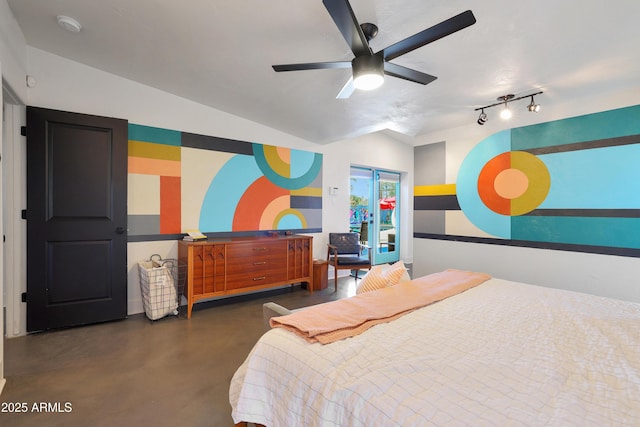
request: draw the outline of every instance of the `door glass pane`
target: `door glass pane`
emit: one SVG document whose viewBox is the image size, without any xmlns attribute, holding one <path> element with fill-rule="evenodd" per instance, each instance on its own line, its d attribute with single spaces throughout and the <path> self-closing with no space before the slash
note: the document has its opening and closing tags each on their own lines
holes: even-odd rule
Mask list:
<svg viewBox="0 0 640 427">
<path fill-rule="evenodd" d="M 360 240 L 364 245 L 368 246 L 370 239 L 369 231 L 371 218 L 370 204 L 373 182 L 373 171 L 366 169 L 352 167 L 350 179 L 350 231 L 360 233 Z M 366 249 L 363 254 L 366 255 Z"/>
<path fill-rule="evenodd" d="M 377 218 L 377 243 L 376 247 L 377 259 L 383 262 L 390 262 L 399 260 L 397 242 L 397 211 L 397 198 L 399 191 L 399 183 L 400 175 L 397 173 L 379 171 L 377 174 L 377 209 L 378 213 Z"/>
</svg>

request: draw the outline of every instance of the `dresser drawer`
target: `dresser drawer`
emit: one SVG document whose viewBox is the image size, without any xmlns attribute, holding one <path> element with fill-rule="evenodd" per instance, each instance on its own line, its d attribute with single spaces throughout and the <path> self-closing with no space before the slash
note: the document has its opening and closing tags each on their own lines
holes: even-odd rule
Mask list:
<svg viewBox="0 0 640 427">
<path fill-rule="evenodd" d="M 265 239 L 261 241 L 242 243 L 235 243 L 228 246 L 228 256 L 230 259 L 241 258 L 260 258 L 267 257 L 271 255 L 286 253 L 287 247 L 287 242 L 283 241 L 270 241 Z"/>
<path fill-rule="evenodd" d="M 287 280 L 287 273 L 281 269 L 265 269 L 261 271 L 250 271 L 240 272 L 233 274 L 228 274 L 227 277 L 226 288 L 227 290 L 258 286 L 271 284 L 279 282 L 283 282 Z"/>
<path fill-rule="evenodd" d="M 286 253 L 279 253 L 271 252 L 269 253 L 262 253 L 258 256 L 248 257 L 236 257 L 230 256 L 227 260 L 227 274 L 234 274 L 244 272 L 251 272 L 262 271 L 270 269 L 286 269 L 287 263 Z"/>
</svg>

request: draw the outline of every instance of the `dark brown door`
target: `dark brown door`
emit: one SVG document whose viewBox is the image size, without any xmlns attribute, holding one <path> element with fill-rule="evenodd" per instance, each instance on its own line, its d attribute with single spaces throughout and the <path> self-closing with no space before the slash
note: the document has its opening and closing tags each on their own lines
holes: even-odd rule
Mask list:
<svg viewBox="0 0 640 427">
<path fill-rule="evenodd" d="M 127 242 L 126 227 L 128 122 L 124 120 L 51 110 L 27 106 L 27 328 L 29 332 L 94 323 L 125 318 L 127 313 Z"/>
</svg>

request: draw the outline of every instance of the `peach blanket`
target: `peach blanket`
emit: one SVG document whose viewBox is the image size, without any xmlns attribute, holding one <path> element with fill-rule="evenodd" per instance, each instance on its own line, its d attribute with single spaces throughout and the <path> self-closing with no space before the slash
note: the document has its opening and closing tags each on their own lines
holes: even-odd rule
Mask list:
<svg viewBox="0 0 640 427">
<path fill-rule="evenodd" d="M 280 327 L 291 331 L 308 341 L 326 344 L 357 335 L 378 324 L 388 322 L 417 309 L 457 294 L 480 284 L 491 278 L 489 274 L 456 270 L 447 270 L 442 272 L 433 274 L 409 281 L 402 282 L 397 285 L 357 295 L 353 297 L 313 306 L 285 316 L 271 318 L 270 323 L 272 327 Z"/>
</svg>

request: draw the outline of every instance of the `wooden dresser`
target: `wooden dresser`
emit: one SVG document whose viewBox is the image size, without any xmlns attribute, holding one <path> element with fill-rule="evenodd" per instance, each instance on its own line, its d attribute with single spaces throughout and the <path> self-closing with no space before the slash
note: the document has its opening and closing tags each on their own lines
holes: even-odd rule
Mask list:
<svg viewBox="0 0 640 427">
<path fill-rule="evenodd" d="M 187 299 L 188 309 L 188 318 L 191 318 L 193 304 L 200 300 L 220 296 L 235 294 L 302 282 L 307 283 L 307 289 L 313 292 L 312 275 L 312 236 L 290 235 L 292 236 L 219 238 L 196 242 L 179 241 L 178 250 L 179 262 L 187 264 L 187 274 L 184 294 Z"/>
</svg>

